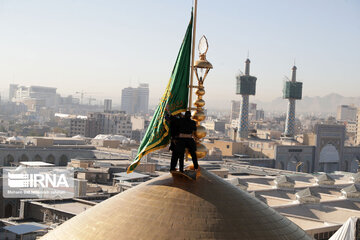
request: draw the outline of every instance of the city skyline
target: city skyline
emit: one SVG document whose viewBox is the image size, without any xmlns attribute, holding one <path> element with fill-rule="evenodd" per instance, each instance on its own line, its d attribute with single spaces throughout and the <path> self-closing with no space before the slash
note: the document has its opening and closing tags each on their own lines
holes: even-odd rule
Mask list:
<svg viewBox="0 0 360 240">
<path fill-rule="evenodd" d="M 113 99 L 114 103 L 120 103 L 122 89 L 130 86 L 135 87 L 139 83 L 148 83 L 150 87 L 150 104 L 154 106 L 162 95 L 171 72 L 172 67 L 183 32 L 188 22 L 192 1 L 176 2 L 156 1 L 139 3 L 109 1 L 105 5 L 94 1 L 64 1 L 60 5 L 44 1 L 20 2 L 0 1 L 0 31 L 3 36 L 0 40 L 0 80 L 0 93 L 6 92 L 10 83 L 56 87 L 61 95 L 72 94 L 78 91 L 92 92 L 96 96 Z M 218 108 L 240 98 L 235 95 L 235 77 L 239 70 L 244 71 L 243 66 L 248 54 L 252 64 L 252 73 L 258 77 L 256 101 L 270 101 L 281 96 L 282 86 L 285 76 L 290 76 L 295 58 L 298 69 L 298 80 L 305 83 L 304 96 L 322 96 L 335 92 L 344 96 L 358 97 L 356 85 L 360 75 L 356 68 L 360 62 L 360 49 L 356 46 L 360 39 L 360 4 L 356 1 L 306 1 L 298 2 L 279 1 L 275 3 L 264 1 L 249 2 L 241 1 L 230 1 L 225 4 L 214 1 L 199 1 L 197 41 L 205 32 L 209 42 L 208 60 L 213 64 L 214 68 L 205 83 L 207 107 Z"/>
</svg>

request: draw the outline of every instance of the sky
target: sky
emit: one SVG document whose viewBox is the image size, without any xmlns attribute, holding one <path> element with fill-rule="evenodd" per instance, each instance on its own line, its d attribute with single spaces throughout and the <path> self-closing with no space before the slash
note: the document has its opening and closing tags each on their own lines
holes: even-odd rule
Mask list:
<svg viewBox="0 0 360 240">
<path fill-rule="evenodd" d="M 87 95 L 98 99 L 106 97 L 112 98 L 115 104 L 120 102 L 122 89 L 129 86 L 136 87 L 140 83 L 150 83 L 150 104 L 156 104 L 162 95 L 167 83 L 190 18 L 193 0 L 139 0 L 135 1 L 111 0 L 104 1 L 84 0 L 0 0 L 0 93 L 6 96 L 10 82 L 25 85 L 40 85 L 58 88 L 58 93 L 65 95 L 83 91 Z M 360 0 L 252 0 L 198 0 L 198 11 L 196 41 L 204 34 L 210 43 L 206 58 L 214 65 L 205 82 L 206 93 L 204 97 L 208 107 L 219 108 L 230 105 L 230 101 L 240 99 L 235 93 L 235 76 L 240 70 L 244 72 L 244 63 L 248 55 L 251 61 L 250 74 L 258 77 L 256 95 L 250 100 L 269 101 L 281 96 L 283 83 L 285 76 L 291 77 L 291 68 L 296 62 L 298 80 L 303 82 L 303 96 L 323 96 L 334 92 L 349 97 L 360 97 Z"/>
</svg>

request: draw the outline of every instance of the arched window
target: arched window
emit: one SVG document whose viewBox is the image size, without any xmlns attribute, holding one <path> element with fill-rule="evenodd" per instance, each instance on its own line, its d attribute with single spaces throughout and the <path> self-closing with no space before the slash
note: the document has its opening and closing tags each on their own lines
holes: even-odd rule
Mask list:
<svg viewBox="0 0 360 240">
<path fill-rule="evenodd" d="M 306 173 L 310 172 L 309 171 L 309 161 L 305 161 L 305 163 L 304 161 L 301 168 L 301 172 Z"/>
<path fill-rule="evenodd" d="M 9 154 L 5 157 L 4 162 L 4 166 L 11 166 L 11 163 L 13 163 L 15 159 L 14 158 L 11 154 Z"/>
<path fill-rule="evenodd" d="M 46 162 L 48 163 L 55 164 L 55 157 L 51 154 L 46 158 Z"/>
<path fill-rule="evenodd" d="M 288 162 L 287 161 L 287 166 L 286 170 L 293 171 L 297 171 L 297 165 L 299 161 L 298 157 L 296 156 L 292 156 Z"/>
<path fill-rule="evenodd" d="M 344 171 L 347 172 L 349 171 L 349 165 L 348 161 L 345 161 L 344 167 Z"/>
<path fill-rule="evenodd" d="M 59 166 L 67 166 L 68 161 L 68 157 L 65 155 L 63 155 L 60 157 Z"/>
<path fill-rule="evenodd" d="M 279 164 L 279 169 L 284 170 L 284 163 L 280 161 Z"/>
<path fill-rule="evenodd" d="M 29 161 L 29 159 L 27 155 L 26 154 L 22 154 L 20 158 L 20 162 L 23 161 Z"/>
<path fill-rule="evenodd" d="M 313 170 L 311 170 L 311 165 L 309 160 L 307 160 L 306 163 L 308 167 L 307 168 L 307 173 L 309 173 Z"/>
<path fill-rule="evenodd" d="M 359 171 L 359 164 L 360 160 L 359 162 L 360 157 L 358 156 L 359 157 L 355 157 L 355 159 L 354 159 L 350 162 L 349 171 L 350 172 L 355 172 L 355 173 Z"/>
<path fill-rule="evenodd" d="M 34 161 L 42 161 L 42 157 L 38 154 L 36 156 L 35 154 Z"/>
<path fill-rule="evenodd" d="M 337 171 L 342 169 L 341 165 L 339 164 L 340 160 L 339 153 L 335 146 L 331 144 L 327 144 L 321 149 L 319 159 L 320 171 L 328 172 L 332 172 Z"/>
</svg>

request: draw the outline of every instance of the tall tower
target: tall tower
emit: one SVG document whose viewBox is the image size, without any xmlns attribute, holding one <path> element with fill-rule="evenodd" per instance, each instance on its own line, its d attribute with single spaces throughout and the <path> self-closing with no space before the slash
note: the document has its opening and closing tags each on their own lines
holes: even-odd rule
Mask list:
<svg viewBox="0 0 360 240">
<path fill-rule="evenodd" d="M 296 73 L 297 67 L 293 65 L 292 72 L 292 76 L 291 81 L 287 81 L 284 83 L 283 94 L 283 98 L 289 100 L 286 121 L 284 136 L 287 137 L 294 137 L 295 131 L 295 102 L 296 100 L 300 100 L 302 97 L 302 82 L 296 82 Z"/>
<path fill-rule="evenodd" d="M 240 109 L 240 115 L 238 131 L 238 139 L 243 139 L 248 137 L 249 119 L 249 95 L 255 95 L 256 89 L 256 82 L 257 78 L 253 76 L 250 76 L 250 60 L 246 58 L 245 65 L 245 75 L 238 75 L 236 78 L 237 82 L 236 83 L 236 94 L 238 94 L 242 95 L 242 99 Z"/>
<path fill-rule="evenodd" d="M 104 99 L 104 112 L 108 112 L 112 110 L 112 99 Z"/>
</svg>

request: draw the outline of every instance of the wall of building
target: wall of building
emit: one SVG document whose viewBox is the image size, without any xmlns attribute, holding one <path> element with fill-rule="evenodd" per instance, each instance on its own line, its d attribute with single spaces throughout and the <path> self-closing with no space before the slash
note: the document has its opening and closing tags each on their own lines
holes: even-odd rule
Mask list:
<svg viewBox="0 0 360 240">
<path fill-rule="evenodd" d="M 54 143 L 53 139 L 49 138 L 32 138 L 31 143 L 32 141 L 34 145 L 38 147 L 49 147 L 54 145 Z"/>
<path fill-rule="evenodd" d="M 275 147 L 277 144 L 276 142 L 269 140 L 251 140 L 253 139 L 249 140 L 249 146 L 248 144 L 249 150 L 249 152 L 248 150 L 250 156 L 256 158 L 274 158 L 275 156 Z"/>
<path fill-rule="evenodd" d="M 339 105 L 337 111 L 337 115 L 336 119 L 339 121 L 355 121 L 356 119 L 357 109 L 355 106 L 343 105 Z"/>
<path fill-rule="evenodd" d="M 314 171 L 314 166 L 315 152 L 316 146 L 292 146 L 278 145 L 275 149 L 275 167 L 279 169 L 295 171 L 297 164 L 302 163 L 298 168 L 299 171 L 304 172 L 309 172 L 309 173 Z"/>
<path fill-rule="evenodd" d="M 88 116 L 89 119 L 94 119 L 95 123 L 94 127 L 96 128 L 91 131 L 96 131 L 98 135 L 99 134 L 105 134 L 122 135 L 128 137 L 126 138 L 130 138 L 131 136 L 132 129 L 131 116 L 125 113 L 126 112 L 113 111 L 112 112 L 108 112 L 104 113 L 98 112 L 89 113 Z"/>
<path fill-rule="evenodd" d="M 247 147 L 243 143 L 237 142 L 228 141 L 220 140 L 214 140 L 214 142 L 206 142 L 202 143 L 208 148 L 206 149 L 211 149 L 215 147 L 219 149 L 222 153 L 223 156 L 232 156 L 235 154 L 247 154 Z"/>
<path fill-rule="evenodd" d="M 57 106 L 58 102 L 59 96 L 56 92 L 56 88 L 37 86 L 22 86 L 11 84 L 9 94 L 10 100 L 14 102 L 19 102 L 26 104 L 32 110 L 36 110 L 37 107 L 53 107 Z"/>
<path fill-rule="evenodd" d="M 344 152 L 343 157 L 344 161 L 344 165 L 343 167 L 344 171 L 353 172 L 358 172 L 360 160 L 360 146 L 358 147 L 344 147 Z"/>
<path fill-rule="evenodd" d="M 71 158 L 95 158 L 95 155 L 93 151 L 94 147 L 74 148 L 67 148 L 55 147 L 47 148 L 29 147 L 24 148 L 0 148 L 0 166 L 9 166 L 9 162 L 13 162 L 17 163 L 21 161 L 40 161 L 49 162 L 53 163 L 58 166 L 65 166 L 69 162 Z"/>
<path fill-rule="evenodd" d="M 234 120 L 239 118 L 240 110 L 240 101 L 238 101 L 232 100 L 231 103 L 231 110 L 230 121 Z"/>
<path fill-rule="evenodd" d="M 315 161 L 314 166 L 314 171 L 321 171 L 330 172 L 338 170 L 343 171 L 345 166 L 343 155 L 344 144 L 345 140 L 345 127 L 346 126 L 342 125 L 319 124 L 315 125 L 316 143 Z M 329 149 L 330 148 L 334 148 L 334 154 L 331 156 L 338 157 L 338 161 L 336 162 L 329 157 L 321 157 L 327 155 L 328 155 L 329 151 L 321 153 L 325 147 Z"/>
<path fill-rule="evenodd" d="M 307 172 L 315 172 L 322 171 L 329 172 L 338 171 L 357 172 L 359 167 L 360 157 L 360 147 L 344 147 L 345 129 L 344 125 L 316 125 L 316 134 L 304 134 L 304 143 L 309 145 L 291 146 L 280 145 L 276 146 L 275 156 L 276 162 L 276 168 L 290 170 L 294 171 L 298 162 L 304 163 L 298 168 L 302 171 Z M 321 152 L 324 148 L 329 146 L 333 149 L 328 150 L 326 149 L 323 151 L 329 151 L 323 155 L 323 159 L 321 159 Z M 332 157 L 334 156 L 338 157 L 338 161 L 333 161 Z M 326 167 L 326 163 L 330 165 L 330 167 Z"/>
<path fill-rule="evenodd" d="M 238 162 L 241 163 L 252 166 L 262 167 L 271 168 L 275 168 L 275 159 L 269 159 L 259 158 L 261 159 L 255 158 L 240 158 L 239 157 Z"/>
<path fill-rule="evenodd" d="M 261 138 L 262 139 L 280 139 L 282 133 L 280 132 L 282 131 L 268 130 L 257 129 L 257 134 L 256 132 L 257 137 Z"/>
<path fill-rule="evenodd" d="M 69 133 L 71 137 L 74 136 L 79 135 L 86 136 L 86 124 L 88 120 L 87 119 L 79 118 L 72 118 L 70 121 L 70 133 Z"/>
<path fill-rule="evenodd" d="M 316 144 L 316 135 L 313 133 L 307 133 L 303 134 L 303 143 L 304 145 L 315 146 Z"/>
<path fill-rule="evenodd" d="M 356 145 L 360 145 L 360 107 L 357 112 L 356 121 L 356 136 L 355 143 Z"/>
<path fill-rule="evenodd" d="M 103 145 L 102 145 L 103 147 L 112 148 L 118 148 L 120 144 L 120 140 L 103 140 Z"/>
<path fill-rule="evenodd" d="M 146 114 L 148 113 L 149 93 L 149 89 L 148 84 L 140 84 L 138 88 L 134 88 L 130 87 L 122 89 L 121 104 L 121 110 L 126 112 L 128 114 Z"/>
<path fill-rule="evenodd" d="M 44 206 L 41 202 L 24 200 L 21 204 L 23 205 L 21 208 L 23 212 L 21 213 L 24 217 L 26 219 L 34 219 L 40 221 L 44 221 L 46 217 L 44 217 L 44 214 L 48 215 L 48 217 L 51 217 L 53 222 L 63 222 L 71 218 L 77 214 L 58 210 Z"/>
<path fill-rule="evenodd" d="M 21 200 L 17 199 L 4 198 L 2 193 L 3 191 L 3 179 L 1 176 L 0 179 L 0 218 L 15 216 L 13 217 L 18 216 L 18 210 L 20 206 L 20 201 Z"/>
</svg>

